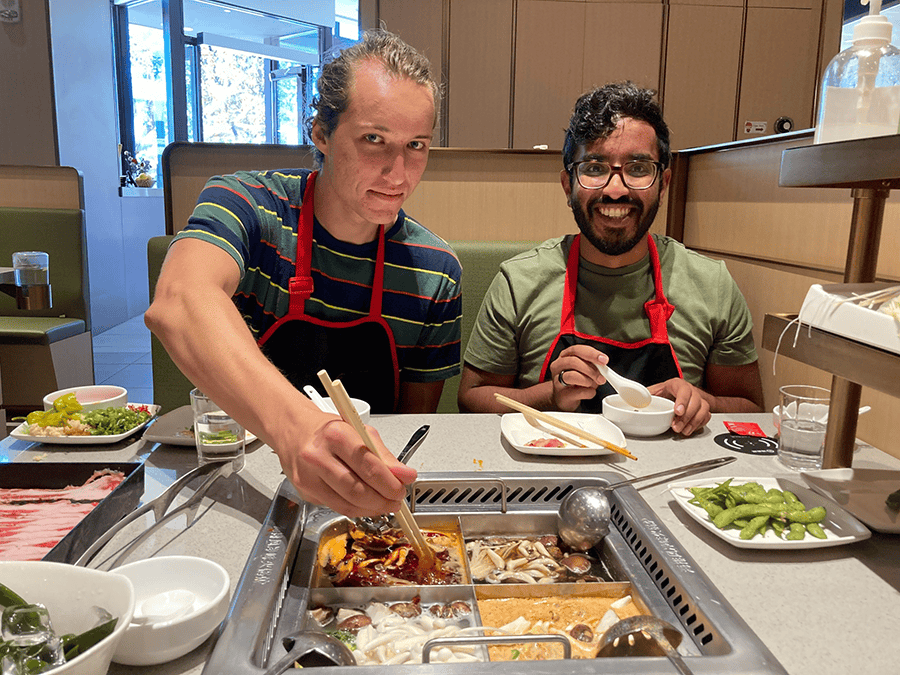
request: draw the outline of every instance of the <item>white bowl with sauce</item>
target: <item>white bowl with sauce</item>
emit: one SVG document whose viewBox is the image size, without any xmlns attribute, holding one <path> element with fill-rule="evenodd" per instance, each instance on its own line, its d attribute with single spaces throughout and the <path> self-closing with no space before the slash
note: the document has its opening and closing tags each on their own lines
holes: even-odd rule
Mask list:
<svg viewBox="0 0 900 675">
<path fill-rule="evenodd" d="M 652 395 L 651 403 L 646 408 L 638 409 L 626 403 L 617 393 L 604 398 L 602 404 L 602 412 L 603 416 L 620 428 L 625 435 L 640 437 L 649 437 L 661 434 L 670 429 L 674 416 L 674 402 L 668 399 Z"/>
<path fill-rule="evenodd" d="M 134 666 L 143 666 L 161 664 L 183 656 L 200 645 L 215 631 L 226 615 L 230 598 L 230 579 L 226 570 L 219 564 L 204 558 L 189 556 L 165 556 L 145 559 L 116 568 L 114 572 L 130 579 L 135 591 L 134 614 L 112 658 L 117 663 Z"/>
</svg>

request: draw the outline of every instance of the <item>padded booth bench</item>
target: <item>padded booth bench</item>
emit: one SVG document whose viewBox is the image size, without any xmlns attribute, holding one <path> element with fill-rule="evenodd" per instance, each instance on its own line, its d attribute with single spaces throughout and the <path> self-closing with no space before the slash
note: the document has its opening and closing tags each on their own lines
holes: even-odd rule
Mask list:
<svg viewBox="0 0 900 675">
<path fill-rule="evenodd" d="M 487 242 L 457 241 L 450 243 L 459 257 L 463 270 L 463 303 L 462 336 L 463 352 L 485 293 L 503 261 L 534 246 L 537 242 Z M 189 403 L 189 393 L 192 385 L 171 360 L 162 345 L 154 336 L 152 340 L 152 360 L 154 391 L 154 402 L 168 411 Z M 173 236 L 152 237 L 148 243 L 148 266 L 150 281 L 150 294 L 152 298 L 165 253 Z M 456 376 L 445 383 L 438 409 L 440 413 L 458 412 L 457 395 L 460 377 Z"/>
<path fill-rule="evenodd" d="M 7 418 L 42 407 L 42 399 L 48 392 L 67 387 L 93 383 L 93 361 L 89 307 L 88 272 L 83 203 L 80 173 L 69 167 L 27 167 L 1 166 L 0 171 L 0 266 L 10 267 L 14 251 L 38 250 L 48 252 L 52 307 L 42 310 L 19 310 L 14 298 L 0 293 L 0 379 L 2 395 L 0 406 Z"/>
</svg>

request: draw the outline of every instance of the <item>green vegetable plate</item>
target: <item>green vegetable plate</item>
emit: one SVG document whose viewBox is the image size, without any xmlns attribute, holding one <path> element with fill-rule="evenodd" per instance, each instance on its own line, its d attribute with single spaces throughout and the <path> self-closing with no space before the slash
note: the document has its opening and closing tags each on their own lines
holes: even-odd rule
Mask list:
<svg viewBox="0 0 900 675">
<path fill-rule="evenodd" d="M 715 536 L 736 547 L 754 549 L 801 549 L 837 546 L 864 540 L 871 536 L 870 530 L 852 515 L 836 503 L 802 485 L 784 477 L 758 477 L 754 478 L 731 478 L 729 485 L 735 488 L 752 482 L 761 485 L 761 494 L 773 490 L 785 491 L 800 501 L 803 508 L 792 512 L 799 515 L 784 517 L 789 506 L 781 505 L 772 506 L 770 512 L 776 514 L 776 525 L 784 527 L 784 531 L 780 536 L 772 526 L 762 528 L 761 532 L 747 538 L 741 538 L 742 526 L 729 525 L 721 529 L 714 523 L 706 509 L 696 503 L 695 493 L 689 488 L 715 488 L 725 482 L 728 478 L 687 479 L 669 485 L 669 492 L 686 514 Z M 825 509 L 824 519 L 817 520 L 822 529 L 818 533 L 818 537 L 808 533 L 802 534 L 792 539 L 787 538 L 792 520 L 804 523 L 809 520 L 802 517 L 810 512 L 821 513 L 820 507 Z M 767 507 L 760 505 L 760 512 L 765 511 Z M 753 510 L 753 505 L 746 507 L 748 511 Z M 753 518 L 745 516 L 745 521 Z"/>
<path fill-rule="evenodd" d="M 160 410 L 160 406 L 152 404 L 129 403 L 126 407 L 132 411 L 137 410 L 145 410 L 150 415 L 126 430 L 118 433 L 108 433 L 97 435 L 86 435 L 82 436 L 76 435 L 64 436 L 33 435 L 29 433 L 29 425 L 24 422 L 17 427 L 10 433 L 10 437 L 20 440 L 45 444 L 66 445 L 87 445 L 112 444 L 123 440 L 134 434 L 152 421 Z M 110 426 L 114 420 L 105 420 Z M 84 415 L 94 415 L 98 410 Z"/>
</svg>

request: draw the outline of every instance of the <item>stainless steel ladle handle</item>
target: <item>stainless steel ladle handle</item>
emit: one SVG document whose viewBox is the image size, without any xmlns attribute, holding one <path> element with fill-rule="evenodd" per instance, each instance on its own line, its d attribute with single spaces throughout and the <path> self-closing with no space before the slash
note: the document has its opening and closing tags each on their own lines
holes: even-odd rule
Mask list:
<svg viewBox="0 0 900 675">
<path fill-rule="evenodd" d="M 598 489 L 609 490 L 647 480 L 679 473 L 691 473 L 704 471 L 731 463 L 736 461 L 737 457 L 731 456 L 725 456 L 718 458 L 699 462 L 668 469 L 654 473 L 625 480 L 616 482 L 605 486 L 596 486 Z"/>
</svg>

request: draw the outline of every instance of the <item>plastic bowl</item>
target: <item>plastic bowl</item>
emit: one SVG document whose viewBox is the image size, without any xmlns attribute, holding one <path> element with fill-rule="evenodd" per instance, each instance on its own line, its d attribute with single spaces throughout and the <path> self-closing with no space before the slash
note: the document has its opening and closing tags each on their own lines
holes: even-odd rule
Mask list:
<svg viewBox="0 0 900 675">
<path fill-rule="evenodd" d="M 125 388 L 113 385 L 85 385 L 56 391 L 46 395 L 43 400 L 44 410 L 52 409 L 54 401 L 63 395 L 74 392 L 76 399 L 81 404 L 84 411 L 88 411 L 112 407 L 124 407 L 128 401 L 127 392 Z"/>
<path fill-rule="evenodd" d="M 674 402 L 665 398 L 653 396 L 650 405 L 642 409 L 637 409 L 624 402 L 620 395 L 614 394 L 603 399 L 602 406 L 603 415 L 621 429 L 624 434 L 632 436 L 643 437 L 655 436 L 663 433 L 670 429 L 674 416 Z"/>
<path fill-rule="evenodd" d="M 122 575 L 60 563 L 39 561 L 23 562 L 0 562 L 0 581 L 28 602 L 44 604 L 48 611 L 55 634 L 80 633 L 95 625 L 97 618 L 93 606 L 101 607 L 119 620 L 113 632 L 88 650 L 61 666 L 52 669 L 53 675 L 102 675 L 107 672 L 111 659 L 131 620 L 134 606 L 134 591 L 131 581 Z"/>
<path fill-rule="evenodd" d="M 230 597 L 230 581 L 228 573 L 221 565 L 204 558 L 188 556 L 171 556 L 150 558 L 116 568 L 115 572 L 130 579 L 135 589 L 135 606 L 134 621 L 127 627 L 112 660 L 123 665 L 140 666 L 160 664 L 181 657 L 199 646 L 215 631 L 226 615 Z"/>
</svg>

